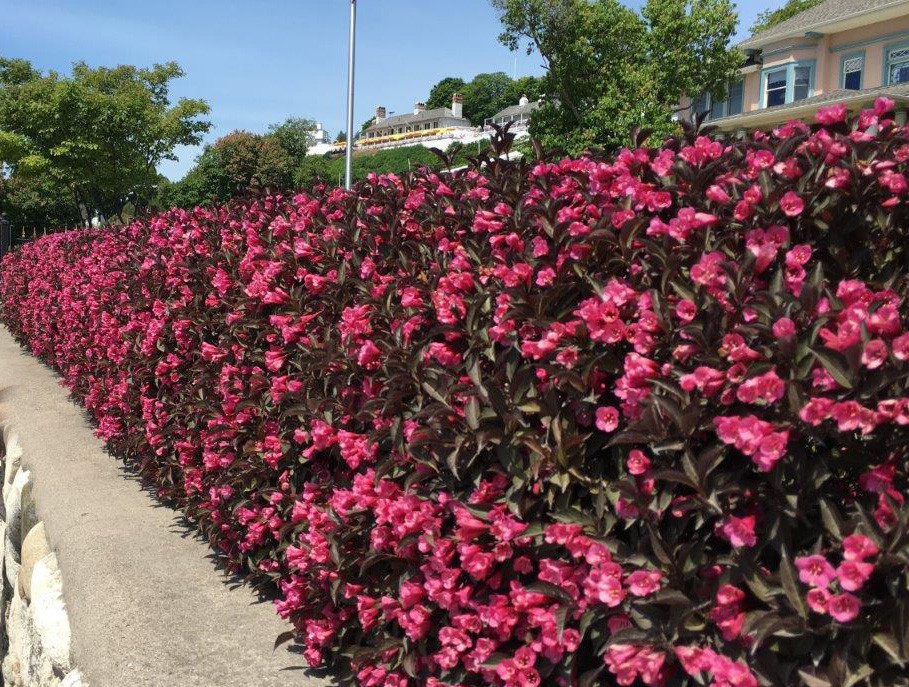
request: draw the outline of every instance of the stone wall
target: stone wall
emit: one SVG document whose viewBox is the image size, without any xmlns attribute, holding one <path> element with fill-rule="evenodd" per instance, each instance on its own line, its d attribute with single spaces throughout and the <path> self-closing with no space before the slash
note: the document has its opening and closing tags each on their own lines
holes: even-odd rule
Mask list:
<svg viewBox="0 0 909 687">
<path fill-rule="evenodd" d="M 70 626 L 63 597 L 62 580 L 56 557 L 47 539 L 44 524 L 37 517 L 30 474 L 22 463 L 22 451 L 14 432 L 7 432 L 0 442 L 3 480 L 0 508 L 0 558 L 2 562 L 2 582 L 0 588 L 0 646 L 3 650 L 2 675 L 4 687 L 80 687 L 86 684 L 72 659 Z"/>
</svg>

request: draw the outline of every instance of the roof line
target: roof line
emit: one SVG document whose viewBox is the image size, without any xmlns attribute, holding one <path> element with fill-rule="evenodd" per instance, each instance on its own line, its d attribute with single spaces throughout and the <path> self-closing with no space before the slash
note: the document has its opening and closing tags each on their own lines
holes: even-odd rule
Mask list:
<svg viewBox="0 0 909 687">
<path fill-rule="evenodd" d="M 754 35 L 737 45 L 741 48 L 757 47 L 764 42 L 772 42 L 798 36 L 804 36 L 806 32 L 828 25 L 833 24 L 894 7 L 905 3 L 905 0 L 894 0 L 889 3 L 870 8 L 864 8 L 854 12 L 831 19 L 818 20 L 814 23 L 796 29 L 792 29 L 767 37 L 772 40 L 762 39 L 761 34 L 769 32 L 772 28 Z M 800 15 L 795 15 L 789 19 L 794 19 Z"/>
</svg>

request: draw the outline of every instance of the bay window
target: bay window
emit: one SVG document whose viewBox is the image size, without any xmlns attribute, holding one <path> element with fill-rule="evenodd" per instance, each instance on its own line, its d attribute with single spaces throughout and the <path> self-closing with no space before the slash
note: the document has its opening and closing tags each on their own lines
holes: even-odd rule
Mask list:
<svg viewBox="0 0 909 687">
<path fill-rule="evenodd" d="M 763 107 L 773 107 L 787 104 L 810 97 L 813 93 L 815 64 L 814 60 L 813 61 L 793 62 L 766 69 L 762 72 L 761 81 L 761 98 Z"/>
</svg>

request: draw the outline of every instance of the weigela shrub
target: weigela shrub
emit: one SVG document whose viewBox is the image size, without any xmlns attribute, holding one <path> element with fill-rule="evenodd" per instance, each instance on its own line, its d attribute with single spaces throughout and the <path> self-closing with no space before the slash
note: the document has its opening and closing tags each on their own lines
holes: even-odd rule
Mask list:
<svg viewBox="0 0 909 687">
<path fill-rule="evenodd" d="M 2 317 L 21 342 L 56 369 L 97 421 L 98 434 L 192 518 L 236 570 L 280 589 L 277 611 L 291 622 L 305 659 L 364 687 L 594 685 L 834 686 L 906 684 L 909 635 L 907 463 L 909 351 L 907 167 L 909 132 L 893 124 L 887 100 L 848 123 L 842 106 L 823 110 L 813 127 L 797 123 L 730 143 L 692 135 L 611 156 L 534 163 L 494 161 L 452 174 L 372 177 L 353 190 L 325 189 L 209 210 L 173 211 L 127 226 L 49 236 L 10 254 L 2 264 Z"/>
</svg>

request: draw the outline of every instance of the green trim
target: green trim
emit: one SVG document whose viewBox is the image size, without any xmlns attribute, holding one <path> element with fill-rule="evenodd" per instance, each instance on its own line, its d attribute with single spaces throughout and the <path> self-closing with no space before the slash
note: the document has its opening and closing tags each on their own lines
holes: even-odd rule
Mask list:
<svg viewBox="0 0 909 687">
<path fill-rule="evenodd" d="M 851 59 L 861 57 L 862 59 L 862 68 L 860 74 L 860 81 L 858 90 L 862 90 L 864 86 L 865 68 L 866 63 L 865 50 L 845 54 L 841 57 L 839 73 L 839 86 L 841 89 L 845 89 L 845 62 Z"/>
<path fill-rule="evenodd" d="M 817 47 L 817 43 L 812 43 L 810 44 L 795 44 L 779 48 L 769 51 L 764 51 L 761 53 L 764 58 L 767 58 L 789 53 L 800 50 L 815 50 Z"/>
<path fill-rule="evenodd" d="M 816 60 L 801 60 L 799 61 L 792 61 L 765 68 L 761 72 L 759 102 L 759 109 L 767 108 L 767 78 L 770 73 L 781 71 L 786 71 L 786 88 L 783 105 L 794 102 L 795 70 L 799 67 L 806 67 L 810 68 L 809 77 L 809 89 L 806 99 L 814 96 L 816 71 Z"/>
<path fill-rule="evenodd" d="M 875 43 L 909 37 L 909 31 L 902 31 L 883 35 L 868 39 L 854 42 L 830 48 L 830 52 L 841 52 L 866 47 Z"/>
<path fill-rule="evenodd" d="M 894 85 L 890 83 L 890 61 L 889 56 L 892 51 L 902 49 L 909 49 L 909 42 L 904 41 L 886 44 L 883 46 L 882 61 L 882 76 L 881 83 L 882 87 Z"/>
</svg>

